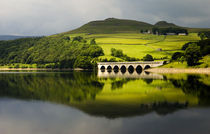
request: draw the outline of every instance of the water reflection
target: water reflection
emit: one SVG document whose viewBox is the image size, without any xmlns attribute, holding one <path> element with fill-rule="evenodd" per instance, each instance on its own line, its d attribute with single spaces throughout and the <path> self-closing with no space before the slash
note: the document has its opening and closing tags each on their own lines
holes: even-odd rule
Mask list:
<svg viewBox="0 0 210 134">
<path fill-rule="evenodd" d="M 140 74 L 135 71 L 132 74 L 128 72 L 125 73 L 112 71 L 112 72 L 107 71 L 102 71 L 97 74 L 93 73 L 81 72 L 34 73 L 12 73 L 8 74 L 4 73 L 0 73 L 0 97 L 2 98 L 6 97 L 24 100 L 38 100 L 56 103 L 59 104 L 63 104 L 70 107 L 74 107 L 92 116 L 102 116 L 111 119 L 122 117 L 128 117 L 147 114 L 153 112 L 155 112 L 160 115 L 164 115 L 175 112 L 180 109 L 202 106 L 210 106 L 210 91 L 209 76 L 195 76 L 191 75 L 175 76 L 168 75 L 164 76 L 162 75 L 143 72 Z"/>
<path fill-rule="evenodd" d="M 114 70 L 115 71 L 109 70 L 100 70 L 98 73 L 98 77 L 101 78 L 135 78 L 150 79 L 164 79 L 164 76 L 159 74 L 152 73 L 146 72 L 148 71 L 139 72 L 138 70 L 134 70 L 130 69 L 130 71 L 122 70 L 121 71 L 117 70 L 118 71 Z"/>
</svg>

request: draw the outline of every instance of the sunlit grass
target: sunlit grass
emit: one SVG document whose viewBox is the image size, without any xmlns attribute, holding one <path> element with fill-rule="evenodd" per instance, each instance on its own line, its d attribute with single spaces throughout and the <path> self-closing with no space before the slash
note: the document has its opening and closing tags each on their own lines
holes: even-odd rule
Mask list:
<svg viewBox="0 0 210 134">
<path fill-rule="evenodd" d="M 182 51 L 180 50 L 185 43 L 190 42 L 198 41 L 200 39 L 199 38 L 196 33 L 191 33 L 187 36 L 178 36 L 174 35 L 172 36 L 168 36 L 165 38 L 162 36 L 148 34 L 130 33 L 120 33 L 116 34 L 69 34 L 69 36 L 73 37 L 77 36 L 81 36 L 89 40 L 93 38 L 95 38 L 98 45 L 102 47 L 104 51 L 105 55 L 108 59 L 111 55 L 111 48 L 121 49 L 126 54 L 131 57 L 134 57 L 142 59 L 146 54 L 151 54 L 154 58 L 159 59 L 165 57 L 169 58 L 170 59 L 172 54 L 177 51 Z M 162 51 L 159 50 L 161 49 Z"/>
</svg>

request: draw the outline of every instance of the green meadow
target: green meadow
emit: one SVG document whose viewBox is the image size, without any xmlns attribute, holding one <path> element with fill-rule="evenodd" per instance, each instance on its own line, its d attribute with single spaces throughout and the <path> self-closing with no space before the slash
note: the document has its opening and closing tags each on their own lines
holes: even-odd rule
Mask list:
<svg viewBox="0 0 210 134">
<path fill-rule="evenodd" d="M 102 47 L 104 51 L 105 55 L 99 58 L 105 58 L 109 59 L 112 58 L 111 53 L 111 48 L 121 49 L 126 54 L 131 57 L 134 57 L 142 59 L 146 54 L 151 54 L 155 59 L 159 59 L 164 58 L 170 59 L 172 54 L 177 51 L 181 51 L 181 48 L 185 43 L 190 42 L 198 41 L 200 39 L 197 35 L 197 33 L 191 33 L 187 36 L 169 35 L 170 36 L 156 35 L 149 34 L 131 33 L 119 33 L 115 34 L 69 34 L 70 37 L 81 36 L 87 39 L 88 40 L 95 38 L 98 45 Z"/>
</svg>

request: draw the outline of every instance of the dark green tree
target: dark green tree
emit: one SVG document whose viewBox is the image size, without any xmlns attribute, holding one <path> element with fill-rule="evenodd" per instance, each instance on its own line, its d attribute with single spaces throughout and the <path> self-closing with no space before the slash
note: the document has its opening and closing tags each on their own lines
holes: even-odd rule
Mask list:
<svg viewBox="0 0 210 134">
<path fill-rule="evenodd" d="M 198 34 L 202 41 L 203 40 L 206 38 L 206 35 L 203 33 L 199 33 L 201 34 Z"/>
<path fill-rule="evenodd" d="M 143 61 L 154 61 L 153 56 L 149 54 L 147 54 L 144 58 L 143 56 Z"/>
<path fill-rule="evenodd" d="M 74 64 L 74 68 L 79 68 L 88 69 L 92 69 L 93 68 L 93 64 L 91 62 L 91 57 L 85 56 L 79 56 L 76 60 Z"/>
<path fill-rule="evenodd" d="M 96 45 L 96 43 L 95 39 L 93 39 L 90 41 L 90 45 Z"/>
<path fill-rule="evenodd" d="M 197 64 L 198 64 L 199 60 L 203 58 L 202 57 L 200 50 L 200 48 L 201 47 L 197 46 L 197 44 L 193 43 L 194 44 L 190 44 L 187 49 L 186 49 L 184 54 L 185 56 L 185 58 L 187 62 L 188 66 L 193 66 Z"/>
<path fill-rule="evenodd" d="M 177 60 L 183 56 L 184 54 L 180 52 L 175 52 L 172 56 L 171 60 Z"/>
</svg>

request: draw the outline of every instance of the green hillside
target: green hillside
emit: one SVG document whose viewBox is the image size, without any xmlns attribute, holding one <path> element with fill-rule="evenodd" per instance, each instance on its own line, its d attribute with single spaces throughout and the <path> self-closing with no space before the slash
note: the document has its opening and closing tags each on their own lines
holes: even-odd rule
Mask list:
<svg viewBox="0 0 210 134">
<path fill-rule="evenodd" d="M 107 59 L 116 58 L 111 56 L 111 48 L 119 49 L 123 50 L 124 53 L 131 57 L 133 57 L 141 59 L 147 54 L 151 54 L 154 58 L 158 60 L 165 59 L 170 59 L 172 54 L 177 51 L 182 51 L 181 49 L 184 44 L 188 42 L 195 42 L 201 39 L 195 34 L 197 33 L 191 33 L 187 36 L 169 35 L 170 36 L 158 35 L 146 34 L 134 33 L 130 33 L 100 34 L 90 34 L 92 35 L 81 33 L 83 34 L 67 34 L 67 35 L 72 37 L 77 36 L 81 36 L 88 40 L 95 38 L 96 42 L 99 46 L 103 48 L 105 55 L 106 56 L 100 56 L 99 58 L 105 59 L 106 57 Z"/>
<path fill-rule="evenodd" d="M 150 29 L 154 26 L 153 25 L 143 22 L 132 20 L 128 20 L 112 18 L 108 18 L 108 19 L 97 21 L 93 21 L 88 23 L 84 25 L 79 28 L 72 31 L 66 33 L 119 33 L 124 32 L 122 33 L 133 32 L 139 32 L 141 28 L 142 29 L 147 30 L 145 29 Z"/>
<path fill-rule="evenodd" d="M 110 18 L 103 21 L 94 21 L 87 24 L 75 30 L 68 32 L 50 36 L 45 37 L 33 38 L 28 38 L 20 39 L 9 41 L 0 41 L 0 63 L 1 67 L 12 67 L 17 68 L 19 67 L 24 68 L 31 67 L 40 68 L 45 67 L 52 68 L 77 68 L 92 68 L 97 61 L 102 61 L 106 60 L 113 61 L 131 61 L 142 60 L 145 55 L 149 54 L 153 56 L 155 60 L 169 60 L 174 52 L 180 52 L 182 47 L 185 43 L 192 42 L 196 42 L 200 40 L 197 33 L 190 33 L 186 36 L 171 35 L 163 36 L 165 35 L 142 34 L 139 31 L 144 29 L 147 30 L 152 29 L 153 25 L 147 23 L 130 20 L 123 20 L 112 18 Z M 111 53 L 112 48 L 123 50 L 123 55 L 128 58 L 119 57 L 113 57 Z M 157 23 L 156 26 L 163 27 L 163 28 L 168 27 L 176 26 L 176 25 L 162 21 Z M 203 31 L 208 29 L 202 29 Z"/>
<path fill-rule="evenodd" d="M 95 34 L 120 33 L 138 33 L 142 30 L 150 30 L 154 27 L 163 28 L 175 27 L 176 28 L 183 28 L 187 29 L 190 33 L 195 33 L 202 31 L 210 31 L 210 28 L 190 28 L 174 25 L 176 24 L 165 22 L 167 21 L 160 21 L 153 25 L 148 23 L 134 20 L 130 20 L 113 18 L 107 18 L 109 19 L 94 21 L 92 21 L 74 30 L 66 32 L 66 33 L 63 34 L 71 34 L 82 33 Z"/>
</svg>

